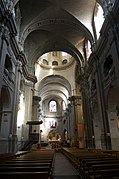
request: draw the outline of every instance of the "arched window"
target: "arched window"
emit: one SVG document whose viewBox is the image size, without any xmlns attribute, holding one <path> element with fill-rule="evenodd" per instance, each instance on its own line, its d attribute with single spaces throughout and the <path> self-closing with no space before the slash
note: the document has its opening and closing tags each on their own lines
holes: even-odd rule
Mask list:
<svg viewBox="0 0 119 179">
<path fill-rule="evenodd" d="M 97 38 L 98 39 L 100 35 L 100 31 L 104 21 L 104 18 L 103 13 L 104 15 L 102 7 L 97 3 L 95 8 L 94 17 L 94 24 Z"/>
<path fill-rule="evenodd" d="M 51 100 L 49 104 L 49 111 L 52 112 L 57 112 L 57 104 L 55 100 Z"/>
<path fill-rule="evenodd" d="M 43 59 L 43 64 L 48 65 L 48 61 L 45 59 Z"/>
<path fill-rule="evenodd" d="M 62 62 L 62 64 L 67 64 L 67 59 L 64 59 Z"/>
<path fill-rule="evenodd" d="M 58 66 L 58 62 L 57 61 L 53 61 L 52 64 L 53 65 L 54 65 Z"/>
</svg>

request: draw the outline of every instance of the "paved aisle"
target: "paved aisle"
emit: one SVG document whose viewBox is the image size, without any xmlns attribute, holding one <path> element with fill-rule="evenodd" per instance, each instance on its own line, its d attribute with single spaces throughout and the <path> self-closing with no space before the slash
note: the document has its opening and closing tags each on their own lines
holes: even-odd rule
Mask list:
<svg viewBox="0 0 119 179">
<path fill-rule="evenodd" d="M 78 172 L 77 171 L 69 161 L 62 153 L 58 152 L 56 152 L 56 154 L 54 164 L 53 175 L 53 179 L 81 179 L 81 177 L 80 177 Z"/>
</svg>

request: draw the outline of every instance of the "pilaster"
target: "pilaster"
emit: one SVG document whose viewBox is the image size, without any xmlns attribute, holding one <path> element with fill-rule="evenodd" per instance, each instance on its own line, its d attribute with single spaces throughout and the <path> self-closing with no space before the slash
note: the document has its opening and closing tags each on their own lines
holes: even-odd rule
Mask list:
<svg viewBox="0 0 119 179">
<path fill-rule="evenodd" d="M 21 67 L 22 65 L 20 61 L 17 61 L 16 66 L 15 75 L 16 73 L 15 77 L 15 81 L 14 94 L 13 104 L 12 113 L 13 111 L 12 118 L 11 128 L 10 131 L 11 131 L 10 134 L 11 135 L 10 139 L 12 143 L 11 147 L 12 147 L 11 151 L 13 152 L 16 151 L 17 137 L 17 115 L 18 111 L 19 97 L 20 83 L 22 72 Z"/>
<path fill-rule="evenodd" d="M 32 109 L 33 113 L 32 111 L 32 120 L 38 121 L 39 119 L 39 102 L 41 101 L 41 97 L 37 96 L 33 96 Z M 33 130 L 39 131 L 39 126 L 34 126 Z"/>
<path fill-rule="evenodd" d="M 7 29 L 4 25 L 0 26 L 0 93 L 1 95 L 2 81 L 4 71 L 5 59 L 7 52 L 7 47 L 9 44 L 9 40 L 8 29 Z"/>
<path fill-rule="evenodd" d="M 73 146 L 80 147 L 78 148 L 83 148 L 84 146 L 84 124 L 82 119 L 81 108 L 81 97 L 79 96 L 71 96 L 69 99 L 71 103 L 72 117 L 73 132 L 72 130 L 73 134 Z"/>
<path fill-rule="evenodd" d="M 82 99 L 82 110 L 83 114 L 84 126 L 83 126 L 85 129 L 85 140 L 84 138 L 85 143 L 85 147 L 88 148 L 94 148 L 95 146 L 94 140 L 93 135 L 94 137 L 93 123 L 91 113 L 90 102 L 89 89 L 88 84 L 88 80 L 86 76 L 82 74 L 81 79 L 81 87 L 80 91 L 81 89 Z"/>
<path fill-rule="evenodd" d="M 101 73 L 99 61 L 98 57 L 95 55 L 94 55 L 96 67 L 97 72 L 96 77 L 97 84 L 97 88 L 98 104 L 100 112 L 101 124 L 102 129 L 101 131 L 102 135 L 101 133 L 101 139 L 102 149 L 111 149 L 111 137 L 109 125 L 107 112 L 106 110 L 106 106 L 105 97 L 104 90 L 102 82 Z"/>
</svg>

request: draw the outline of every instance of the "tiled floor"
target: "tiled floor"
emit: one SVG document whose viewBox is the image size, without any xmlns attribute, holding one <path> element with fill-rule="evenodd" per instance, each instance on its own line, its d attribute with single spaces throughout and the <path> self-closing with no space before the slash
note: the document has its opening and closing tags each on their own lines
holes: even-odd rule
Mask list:
<svg viewBox="0 0 119 179">
<path fill-rule="evenodd" d="M 58 152 L 57 151 L 55 158 L 54 164 L 53 175 L 53 179 L 81 179 L 81 177 L 80 177 L 78 172 L 77 171 L 69 161 L 62 153 Z"/>
</svg>

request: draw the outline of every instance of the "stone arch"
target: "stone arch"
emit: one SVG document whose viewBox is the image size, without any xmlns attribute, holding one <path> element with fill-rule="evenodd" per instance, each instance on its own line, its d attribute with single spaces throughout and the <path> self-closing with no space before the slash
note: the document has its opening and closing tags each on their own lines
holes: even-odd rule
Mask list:
<svg viewBox="0 0 119 179">
<path fill-rule="evenodd" d="M 61 36 L 60 37 L 56 35 L 55 37 L 51 38 L 50 38 L 43 43 L 41 48 L 41 46 L 40 46 L 36 49 L 29 59 L 31 61 L 31 65 L 34 65 L 35 64 L 37 59 L 44 54 L 49 52 L 56 51 L 61 51 L 69 53 L 70 55 L 74 57 L 75 61 L 76 60 L 80 67 L 81 67 L 84 62 L 84 58 L 80 52 L 72 43 L 65 39 Z M 60 42 L 59 40 L 60 38 Z"/>
<path fill-rule="evenodd" d="M 77 20 L 75 17 L 70 14 L 65 10 L 61 8 L 59 12 L 59 14 L 64 14 L 64 15 L 69 17 L 66 17 L 70 19 L 70 21 L 64 18 L 63 19 L 59 19 L 59 17 L 57 17 L 57 14 L 54 14 L 55 12 L 53 8 L 55 7 L 52 6 L 50 7 L 49 8 L 49 12 L 50 10 L 52 15 L 48 18 L 46 17 L 43 21 L 42 18 L 43 14 L 38 16 L 29 23 L 28 25 L 23 31 L 21 35 L 21 44 L 23 45 L 25 40 L 30 33 L 34 31 L 39 29 L 43 29 L 44 25 L 49 27 L 49 26 L 53 24 L 53 26 L 56 22 L 56 26 L 58 24 L 61 26 L 65 24 L 66 24 L 73 27 L 73 29 L 80 31 L 81 31 L 85 32 L 86 38 L 90 40 L 93 45 L 93 37 L 90 31 L 85 27 L 87 26 L 85 26 L 80 22 L 82 21 Z M 45 17 L 47 13 L 45 11 L 44 17 Z"/>
<path fill-rule="evenodd" d="M 53 75 L 49 75 L 51 76 L 48 76 L 42 79 L 39 84 L 38 89 L 40 92 L 41 94 L 42 90 L 45 90 L 42 88 L 45 88 L 47 83 L 47 85 L 51 85 L 50 84 L 52 85 L 54 83 L 58 84 L 64 87 L 64 89 L 65 87 L 68 92 L 70 96 L 71 94 L 71 85 L 67 79 L 59 75 L 54 75 L 56 76 Z"/>
</svg>

